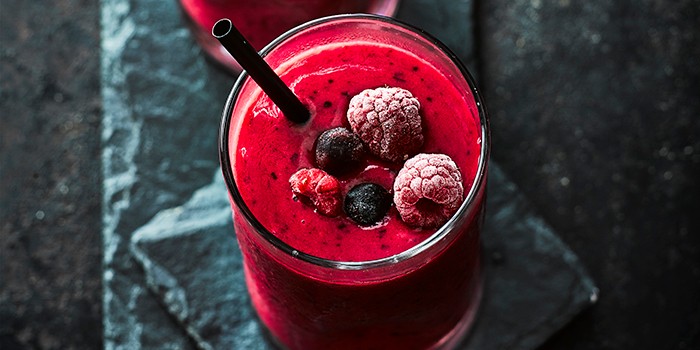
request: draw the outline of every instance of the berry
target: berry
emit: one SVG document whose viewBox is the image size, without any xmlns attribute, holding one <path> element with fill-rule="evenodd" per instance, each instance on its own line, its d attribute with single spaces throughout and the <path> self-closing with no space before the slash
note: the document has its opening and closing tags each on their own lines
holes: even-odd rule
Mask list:
<svg viewBox="0 0 700 350">
<path fill-rule="evenodd" d="M 289 180 L 292 191 L 296 196 L 309 200 L 319 213 L 330 217 L 338 215 L 341 208 L 342 196 L 339 181 L 334 177 L 319 169 L 312 168 L 310 169 L 301 169 L 292 175 Z"/>
<path fill-rule="evenodd" d="M 421 119 L 419 113 L 420 103 L 408 90 L 391 87 L 382 87 L 374 89 L 367 89 L 352 98 L 350 102 L 347 117 L 352 129 L 368 147 L 371 152 L 382 159 L 394 162 L 406 160 L 409 156 L 418 152 L 423 143 Z"/>
<path fill-rule="evenodd" d="M 457 211 L 463 200 L 463 185 L 460 171 L 455 163 L 449 156 L 442 154 L 419 154 L 405 162 L 404 166 L 399 172 L 393 185 L 394 195 L 394 202 L 402 220 L 409 225 L 417 227 L 434 228 L 442 225 Z"/>
<path fill-rule="evenodd" d="M 391 206 L 391 196 L 389 192 L 380 185 L 373 183 L 362 183 L 352 188 L 345 197 L 344 205 L 344 209 L 349 218 L 361 225 L 370 225 L 378 222 L 382 220 Z"/>
<path fill-rule="evenodd" d="M 327 172 L 334 175 L 342 175 L 356 168 L 360 163 L 364 154 L 364 147 L 359 137 L 346 128 L 338 127 L 333 129 L 327 130 L 320 134 L 316 141 L 315 152 L 316 165 Z"/>
</svg>

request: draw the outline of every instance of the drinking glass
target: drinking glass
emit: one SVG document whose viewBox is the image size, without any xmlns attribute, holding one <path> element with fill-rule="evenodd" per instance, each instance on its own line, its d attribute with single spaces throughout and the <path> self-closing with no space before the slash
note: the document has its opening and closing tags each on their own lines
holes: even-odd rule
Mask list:
<svg viewBox="0 0 700 350">
<path fill-rule="evenodd" d="M 480 302 L 482 281 L 480 233 L 483 221 L 490 141 L 488 119 L 483 102 L 472 77 L 465 67 L 447 47 L 423 31 L 388 17 L 355 14 L 326 17 L 309 22 L 287 32 L 262 50 L 261 54 L 273 69 L 281 67 L 293 57 L 311 54 L 321 45 L 332 43 L 351 45 L 359 41 L 379 43 L 407 51 L 436 67 L 459 91 L 473 109 L 455 112 L 455 118 L 472 118 L 481 145 L 476 174 L 470 189 L 465 188 L 465 200 L 454 215 L 428 238 L 409 249 L 395 255 L 371 261 L 334 261 L 304 253 L 302 247 L 292 247 L 278 238 L 257 219 L 241 196 L 236 171 L 246 172 L 236 168 L 235 146 L 238 131 L 245 127 L 243 120 L 253 97 L 260 95 L 258 86 L 243 72 L 232 89 L 225 106 L 219 136 L 219 150 L 222 170 L 230 197 L 237 240 L 242 251 L 246 283 L 253 305 L 263 324 L 278 344 L 289 349 L 446 349 L 454 347 L 468 332 Z"/>
</svg>

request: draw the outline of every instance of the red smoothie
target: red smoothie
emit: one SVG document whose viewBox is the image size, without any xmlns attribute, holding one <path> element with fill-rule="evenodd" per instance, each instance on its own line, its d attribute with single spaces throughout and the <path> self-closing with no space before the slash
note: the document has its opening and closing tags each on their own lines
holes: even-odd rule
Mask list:
<svg viewBox="0 0 700 350">
<path fill-rule="evenodd" d="M 229 18 L 257 51 L 261 49 L 279 35 L 296 26 L 312 19 L 335 14 L 348 13 L 358 13 L 362 12 L 392 15 L 396 8 L 398 0 L 180 0 L 181 6 L 192 30 L 201 46 L 215 59 L 229 68 L 240 72 L 240 67 L 210 34 L 212 26 L 221 18 Z"/>
<path fill-rule="evenodd" d="M 262 321 L 280 343 L 290 349 L 426 349 L 452 344 L 464 334 L 476 309 L 481 290 L 479 234 L 483 213 L 487 135 L 483 111 L 462 71 L 445 55 L 435 58 L 440 47 L 401 26 L 385 20 L 347 17 L 314 25 L 283 41 L 266 58 L 282 79 L 311 110 L 311 120 L 303 125 L 292 124 L 253 82 L 243 82 L 229 101 L 222 130 L 222 164 L 232 196 L 236 233 L 243 253 L 247 284 L 255 307 Z M 322 216 L 311 206 L 298 200 L 290 190 L 289 177 L 299 169 L 314 167 L 314 141 L 323 131 L 348 124 L 346 116 L 350 99 L 363 90 L 385 86 L 409 90 L 420 102 L 424 141 L 420 153 L 441 153 L 450 156 L 460 169 L 466 201 L 452 220 L 440 229 L 422 229 L 406 225 L 393 206 L 381 222 L 369 226 L 360 226 L 343 214 L 333 217 Z M 390 191 L 402 163 L 391 163 L 369 156 L 356 171 L 338 177 L 343 194 L 358 183 L 373 182 Z M 416 38 L 427 42 L 418 45 Z"/>
</svg>

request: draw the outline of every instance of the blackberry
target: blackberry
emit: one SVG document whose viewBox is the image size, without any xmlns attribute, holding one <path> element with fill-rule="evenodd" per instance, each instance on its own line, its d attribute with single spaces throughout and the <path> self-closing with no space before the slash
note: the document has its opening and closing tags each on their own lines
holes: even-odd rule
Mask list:
<svg viewBox="0 0 700 350">
<path fill-rule="evenodd" d="M 317 166 L 332 175 L 341 175 L 350 172 L 359 166 L 365 153 L 363 144 L 359 137 L 346 128 L 340 127 L 327 130 L 320 134 L 316 141 L 315 150 L 315 158 Z"/>
<path fill-rule="evenodd" d="M 347 194 L 344 201 L 344 210 L 348 217 L 357 223 L 364 226 L 371 225 L 380 222 L 387 213 L 391 206 L 392 202 L 392 198 L 390 193 L 380 185 L 373 183 L 362 183 L 352 188 Z"/>
</svg>

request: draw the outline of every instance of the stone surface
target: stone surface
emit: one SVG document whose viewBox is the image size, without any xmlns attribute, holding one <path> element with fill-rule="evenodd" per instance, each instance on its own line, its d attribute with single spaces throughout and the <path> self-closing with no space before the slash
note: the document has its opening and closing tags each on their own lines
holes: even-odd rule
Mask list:
<svg viewBox="0 0 700 350">
<path fill-rule="evenodd" d="M 222 176 L 217 172 L 212 183 L 196 192 L 184 205 L 162 211 L 132 236 L 131 251 L 144 269 L 146 283 L 164 307 L 177 320 L 201 349 L 271 349 L 251 307 L 246 289 L 240 252 L 233 232 L 229 202 Z M 534 349 L 583 309 L 598 300 L 598 291 L 577 258 L 533 211 L 531 206 L 495 163 L 490 170 L 487 213 L 483 237 L 485 261 L 484 299 L 471 335 L 460 348 L 472 350 L 507 349 Z M 145 312 L 135 309 L 136 317 Z"/>
<path fill-rule="evenodd" d="M 188 335 L 203 349 L 267 349 L 250 304 L 244 281 L 241 254 L 234 234 L 228 197 L 221 173 L 217 171 L 211 184 L 199 190 L 182 206 L 162 211 L 155 216 L 153 220 L 135 232 L 131 240 L 131 250 L 144 269 L 147 285 L 172 316 L 181 323 Z"/>
<path fill-rule="evenodd" d="M 480 77 L 493 119 L 494 158 L 544 218 L 585 263 L 601 289 L 598 305 L 585 311 L 540 349 L 700 349 L 700 242 L 698 170 L 698 121 L 698 85 L 698 1 L 689 0 L 674 1 L 508 1 L 474 1 L 477 40 L 464 36 L 480 57 L 475 67 L 491 72 Z M 0 0 L 0 349 L 99 349 L 102 325 L 101 284 L 101 175 L 99 59 L 102 53 L 100 2 L 81 0 L 34 1 Z M 173 6 L 174 1 L 161 4 L 136 0 L 122 2 L 113 9 L 115 16 L 125 17 L 124 11 L 147 11 L 149 20 L 179 21 L 172 9 L 152 11 L 153 6 Z M 152 295 L 138 290 L 125 299 L 130 307 L 144 307 L 143 301 Z M 158 322 L 171 319 L 156 302 L 151 312 Z M 134 49 L 148 48 L 142 32 L 138 41 L 125 40 Z M 193 191 L 209 181 L 209 170 L 199 171 L 202 184 L 190 186 Z M 535 65 L 539 53 L 551 58 L 546 65 Z M 196 46 L 187 44 L 185 55 L 199 56 Z M 421 13 L 435 11 L 428 0 Z M 595 98 L 582 100 L 590 91 Z M 174 99 L 183 98 L 171 90 Z M 399 12 L 404 19 L 411 13 Z"/>
<path fill-rule="evenodd" d="M 196 189 L 209 182 L 211 173 L 218 165 L 216 154 L 216 136 L 223 103 L 232 83 L 231 79 L 207 64 L 181 20 L 179 9 L 174 1 L 150 1 L 104 0 L 102 4 L 102 90 L 104 113 L 101 136 L 102 144 L 103 193 L 104 295 L 103 307 L 104 340 L 106 349 L 133 349 L 143 347 L 187 347 L 190 341 L 147 290 L 141 271 L 128 250 L 128 245 L 134 230 L 145 223 L 160 210 L 179 204 Z"/>
<path fill-rule="evenodd" d="M 0 349 L 68 349 L 99 348 L 102 339 L 101 314 L 100 217 L 101 189 L 101 175 L 99 171 L 99 128 L 102 111 L 98 72 L 99 64 L 99 23 L 96 15 L 100 4 L 88 1 L 58 1 L 46 2 L 1 0 L 0 5 Z M 71 12 L 79 21 L 64 15 Z M 81 44 L 65 45 L 72 42 Z"/>
<path fill-rule="evenodd" d="M 544 217 L 590 268 L 601 290 L 600 304 L 583 315 L 573 326 L 544 349 L 632 349 L 685 349 L 700 344 L 700 267 L 700 216 L 700 123 L 697 118 L 700 112 L 700 33 L 697 26 L 700 10 L 700 1 L 641 1 L 498 0 L 480 2 L 478 17 L 482 88 L 492 116 L 494 158 L 515 181 Z"/>
</svg>

